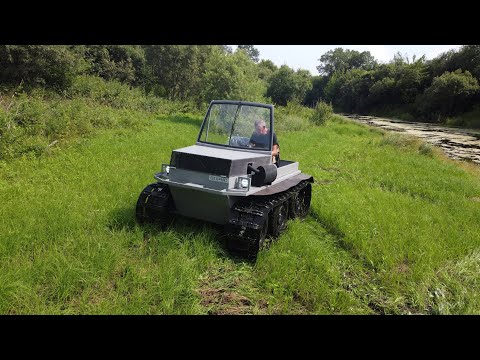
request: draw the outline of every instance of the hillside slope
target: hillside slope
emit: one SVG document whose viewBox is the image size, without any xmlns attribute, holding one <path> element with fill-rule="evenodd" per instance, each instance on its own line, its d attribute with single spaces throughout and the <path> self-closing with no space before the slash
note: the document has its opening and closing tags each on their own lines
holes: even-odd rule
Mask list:
<svg viewBox="0 0 480 360">
<path fill-rule="evenodd" d="M 283 159 L 299 160 L 301 170 L 315 177 L 311 214 L 306 220 L 291 222 L 287 231 L 253 263 L 229 255 L 220 240 L 220 228 L 190 219 L 178 218 L 164 234 L 153 227 L 137 225 L 134 220 L 135 203 L 141 190 L 154 180 L 152 175 L 170 158 L 171 150 L 195 143 L 201 119 L 197 116 L 184 115 L 157 119 L 146 129 L 105 130 L 53 154 L 35 159 L 17 159 L 0 166 L 0 314 L 380 314 L 384 313 L 461 314 L 479 314 L 480 226 L 480 178 L 478 170 L 444 159 L 414 142 L 393 141 L 380 131 L 337 119 L 309 130 L 279 134 Z"/>
</svg>

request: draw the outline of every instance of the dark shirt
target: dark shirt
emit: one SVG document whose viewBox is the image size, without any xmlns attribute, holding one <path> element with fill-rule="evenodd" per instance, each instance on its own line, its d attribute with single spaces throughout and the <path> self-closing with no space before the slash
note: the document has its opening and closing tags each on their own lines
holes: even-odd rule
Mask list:
<svg viewBox="0 0 480 360">
<path fill-rule="evenodd" d="M 254 132 L 249 141 L 255 145 L 255 147 L 264 148 L 268 149 L 269 145 L 270 137 L 270 131 L 266 134 L 261 134 Z M 279 145 L 277 139 L 275 132 L 273 132 L 273 145 Z"/>
</svg>

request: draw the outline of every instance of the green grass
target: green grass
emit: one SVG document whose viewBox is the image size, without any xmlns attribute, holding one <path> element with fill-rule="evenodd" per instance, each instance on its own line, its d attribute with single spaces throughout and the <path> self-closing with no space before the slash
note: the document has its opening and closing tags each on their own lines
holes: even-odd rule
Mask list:
<svg viewBox="0 0 480 360">
<path fill-rule="evenodd" d="M 480 226 L 480 171 L 474 167 L 447 160 L 434 151 L 424 151 L 419 143 L 390 138 L 377 129 L 371 129 L 336 116 L 321 127 L 311 127 L 306 131 L 284 132 L 280 138 L 282 158 L 299 161 L 301 171 L 315 176 L 311 213 L 305 220 L 291 222 L 286 232 L 252 263 L 227 254 L 220 237 L 221 228 L 202 222 L 178 217 L 165 233 L 151 226 L 140 226 L 134 222 L 135 203 L 142 189 L 154 181 L 153 174 L 170 158 L 171 150 L 195 143 L 202 116 L 186 115 L 156 117 L 149 127 L 102 130 L 91 138 L 80 138 L 35 158 L 22 158 L 0 162 L 0 314 L 385 314 L 479 314 Z"/>
</svg>

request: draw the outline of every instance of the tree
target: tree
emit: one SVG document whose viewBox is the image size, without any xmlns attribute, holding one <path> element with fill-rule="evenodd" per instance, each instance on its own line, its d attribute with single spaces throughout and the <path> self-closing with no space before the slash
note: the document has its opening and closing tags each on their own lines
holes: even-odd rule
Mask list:
<svg viewBox="0 0 480 360">
<path fill-rule="evenodd" d="M 138 45 L 88 45 L 86 46 L 74 46 L 71 48 L 85 58 L 89 66 L 87 73 L 93 75 L 99 76 L 107 80 L 117 80 L 132 85 L 136 85 L 143 84 L 143 80 L 146 62 L 144 49 Z"/>
<path fill-rule="evenodd" d="M 250 58 L 256 63 L 258 63 L 260 54 L 259 50 L 254 47 L 254 45 L 238 45 L 237 50 L 241 50 L 245 51 Z"/>
<path fill-rule="evenodd" d="M 226 53 L 228 54 L 232 54 L 233 52 L 233 50 L 231 46 L 225 45 L 219 45 L 222 50 Z"/>
<path fill-rule="evenodd" d="M 384 109 L 391 105 L 398 104 L 400 98 L 399 98 L 395 80 L 391 77 L 385 77 L 377 81 L 370 87 L 368 97 L 368 102 L 371 108 L 379 108 Z"/>
<path fill-rule="evenodd" d="M 250 59 L 246 53 L 242 51 L 229 54 L 217 49 L 214 49 L 206 64 L 206 69 L 202 81 L 202 86 L 199 93 L 202 101 L 207 102 L 216 99 L 224 99 L 254 101 L 262 102 L 265 91 L 265 86 L 264 81 L 260 80 L 258 74 L 258 66 Z"/>
<path fill-rule="evenodd" d="M 410 104 L 414 102 L 417 96 L 423 92 L 426 86 L 427 78 L 427 69 L 425 63 L 425 56 L 422 56 L 419 60 L 412 59 L 413 63 L 406 62 L 397 66 L 395 75 L 397 92 L 400 97 L 401 102 L 404 104 Z"/>
<path fill-rule="evenodd" d="M 458 69 L 465 71 L 469 71 L 477 80 L 480 80 L 480 45 L 464 45 L 457 51 L 453 49 L 441 54 L 429 62 L 428 65 L 432 78 L 439 76 L 447 71 L 449 72 L 453 72 Z"/>
<path fill-rule="evenodd" d="M 270 60 L 262 60 L 258 63 L 259 77 L 259 78 L 263 80 L 268 81 L 271 76 L 278 70 L 278 67 Z"/>
<path fill-rule="evenodd" d="M 317 69 L 321 75 L 331 76 L 336 72 L 344 72 L 351 69 L 357 69 L 370 70 L 374 69 L 377 63 L 375 59 L 370 53 L 369 51 L 359 52 L 355 50 L 338 48 L 329 51 L 321 56 L 319 60 L 320 64 Z"/>
<path fill-rule="evenodd" d="M 468 111 L 473 104 L 473 100 L 479 93 L 480 88 L 477 79 L 473 77 L 469 71 L 462 72 L 460 69 L 453 72 L 446 72 L 439 77 L 435 77 L 430 87 L 426 89 L 423 95 L 418 97 L 417 104 L 421 114 L 427 118 L 436 120 L 444 116 L 453 116 L 465 111 Z"/>
<path fill-rule="evenodd" d="M 318 101 L 325 98 L 325 94 L 324 91 L 329 79 L 327 76 L 315 76 L 311 78 L 312 84 L 312 88 L 306 93 L 305 98 L 303 102 L 306 106 L 314 107 Z"/>
<path fill-rule="evenodd" d="M 271 76 L 267 90 L 267 96 L 271 98 L 274 103 L 285 106 L 291 101 L 299 103 L 303 101 L 307 92 L 312 88 L 311 75 L 307 70 L 299 70 L 296 72 L 286 65 L 282 65 L 278 71 Z"/>
<path fill-rule="evenodd" d="M 85 69 L 85 64 L 80 56 L 71 51 L 68 46 L 58 45 L 0 45 L 0 82 L 17 84 L 22 81 L 27 84 L 34 84 L 63 89 L 70 85 L 74 76 Z"/>
<path fill-rule="evenodd" d="M 158 95 L 164 96 L 172 100 L 179 100 L 198 99 L 202 86 L 202 77 L 206 70 L 206 64 L 213 51 L 220 48 L 218 46 L 198 45 L 151 45 L 145 47 L 145 53 L 147 66 L 150 77 L 155 83 L 150 85 L 154 92 Z"/>
<path fill-rule="evenodd" d="M 349 112 L 355 111 L 360 112 L 365 111 L 368 101 L 369 90 L 372 85 L 374 80 L 371 72 L 360 69 L 353 69 L 345 72 L 335 72 L 329 79 L 324 91 L 325 93 L 326 100 L 334 105 L 334 108 L 342 111 Z"/>
</svg>

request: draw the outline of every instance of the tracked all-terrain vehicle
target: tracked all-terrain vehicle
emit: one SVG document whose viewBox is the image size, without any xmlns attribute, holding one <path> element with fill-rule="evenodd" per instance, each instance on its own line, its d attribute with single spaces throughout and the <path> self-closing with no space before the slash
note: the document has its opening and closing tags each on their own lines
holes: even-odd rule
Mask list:
<svg viewBox="0 0 480 360">
<path fill-rule="evenodd" d="M 298 162 L 272 157 L 274 133 L 274 109 L 273 105 L 239 101 L 215 100 L 210 103 L 195 145 L 173 150 L 169 164 L 162 164 L 161 172 L 154 175 L 156 182 L 147 186 L 140 194 L 136 207 L 136 218 L 139 223 L 152 222 L 163 228 L 169 223 L 175 214 L 223 225 L 228 249 L 248 257 L 255 257 L 260 249 L 264 247 L 267 238 L 277 238 L 286 228 L 288 218 L 304 218 L 308 213 L 310 206 L 313 177 L 300 171 Z M 259 123 L 265 128 L 263 135 L 265 141 L 259 142 L 252 132 Z"/>
</svg>

